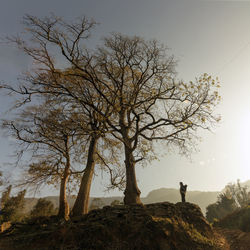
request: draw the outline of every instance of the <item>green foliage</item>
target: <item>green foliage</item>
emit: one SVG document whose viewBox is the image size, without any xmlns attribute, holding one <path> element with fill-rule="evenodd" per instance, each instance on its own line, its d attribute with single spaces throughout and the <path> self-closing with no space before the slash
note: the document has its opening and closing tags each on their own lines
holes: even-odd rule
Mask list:
<svg viewBox="0 0 250 250">
<path fill-rule="evenodd" d="M 227 193 L 221 193 L 218 197 L 217 203 L 211 204 L 206 208 L 206 217 L 209 222 L 213 222 L 215 218 L 216 219 L 220 219 L 231 213 L 237 209 L 237 206 L 234 199 L 226 194 Z"/>
<path fill-rule="evenodd" d="M 247 206 L 250 202 L 250 192 L 247 191 L 248 187 L 246 186 L 242 187 L 244 186 L 241 185 L 239 180 L 237 180 L 237 183 L 229 183 L 226 187 L 225 192 L 219 194 L 217 202 L 213 204 L 210 204 L 206 209 L 206 217 L 209 222 L 213 222 L 216 218 L 219 220 L 237 210 L 240 208 L 243 208 Z"/>
<path fill-rule="evenodd" d="M 1 212 L 1 220 L 2 222 L 7 221 L 19 221 L 23 219 L 24 217 L 23 210 L 25 202 L 24 198 L 26 191 L 27 190 L 22 190 L 15 196 L 8 198 L 4 205 L 4 206 Z"/>
<path fill-rule="evenodd" d="M 31 217 L 48 216 L 54 215 L 55 213 L 55 211 L 54 206 L 52 202 L 47 200 L 43 198 L 40 198 L 37 202 L 36 204 L 31 211 L 30 214 Z"/>
<path fill-rule="evenodd" d="M 220 212 L 218 206 L 218 204 L 216 203 L 215 203 L 208 205 L 208 207 L 206 209 L 206 217 L 209 222 L 213 222 L 213 221 L 218 219 L 219 217 L 220 219 Z"/>
<path fill-rule="evenodd" d="M 219 195 L 219 198 L 217 203 L 219 204 L 220 208 L 223 212 L 224 213 L 230 213 L 234 211 L 237 207 L 237 206 L 235 202 L 234 198 L 226 193 L 223 193 Z"/>
<path fill-rule="evenodd" d="M 250 222 L 249 224 L 250 218 L 250 206 L 237 210 L 220 220 L 217 222 L 213 224 L 216 226 L 232 229 L 239 229 L 246 232 L 250 232 Z"/>
</svg>

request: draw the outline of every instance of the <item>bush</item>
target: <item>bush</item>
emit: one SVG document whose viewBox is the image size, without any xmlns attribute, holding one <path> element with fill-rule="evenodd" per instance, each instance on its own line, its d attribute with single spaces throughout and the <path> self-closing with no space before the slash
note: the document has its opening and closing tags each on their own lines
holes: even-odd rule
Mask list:
<svg viewBox="0 0 250 250">
<path fill-rule="evenodd" d="M 206 209 L 206 217 L 209 222 L 213 222 L 215 218 L 216 219 L 221 219 L 230 214 L 237 209 L 237 207 L 234 200 L 225 193 L 219 194 L 217 202 L 209 205 L 208 206 Z"/>
<path fill-rule="evenodd" d="M 1 212 L 1 222 L 12 221 L 12 222 L 21 221 L 24 217 L 23 209 L 24 207 L 25 202 L 24 198 L 26 191 L 27 190 L 22 190 L 24 191 L 20 191 L 17 196 L 11 197 L 7 199 Z"/>
<path fill-rule="evenodd" d="M 232 229 L 237 229 L 241 230 L 245 232 L 250 232 L 250 223 L 249 225 L 250 217 L 250 206 L 243 208 L 233 212 L 217 222 L 214 223 L 214 227 L 215 226 Z"/>
<path fill-rule="evenodd" d="M 30 214 L 31 217 L 50 216 L 55 214 L 55 211 L 54 206 L 52 202 L 47 200 L 43 198 L 40 198 L 37 202 L 36 204 L 31 211 Z"/>
</svg>

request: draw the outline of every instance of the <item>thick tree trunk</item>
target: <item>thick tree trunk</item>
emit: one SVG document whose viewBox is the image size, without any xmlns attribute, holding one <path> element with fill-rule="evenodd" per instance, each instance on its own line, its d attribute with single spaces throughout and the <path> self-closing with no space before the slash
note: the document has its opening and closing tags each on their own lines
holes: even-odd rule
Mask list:
<svg viewBox="0 0 250 250">
<path fill-rule="evenodd" d="M 121 128 L 121 132 L 123 140 L 125 152 L 125 156 L 126 178 L 126 187 L 124 193 L 124 205 L 142 204 L 141 200 L 140 199 L 140 195 L 141 193 L 137 185 L 136 175 L 135 170 L 135 160 L 133 155 L 132 142 L 130 138 L 129 137 L 129 130 L 128 125 L 127 127 L 128 122 L 125 122 L 127 116 L 126 113 L 127 111 L 124 109 L 122 109 L 119 114 L 119 124 Z"/>
<path fill-rule="evenodd" d="M 131 147 L 128 147 L 128 143 L 126 144 L 125 145 L 125 156 L 126 176 L 126 188 L 124 192 L 125 197 L 124 198 L 124 203 L 125 205 L 142 204 L 141 200 L 140 199 L 140 195 L 141 193 L 137 185 L 136 175 L 135 170 L 135 162 L 132 150 L 131 151 Z"/>
<path fill-rule="evenodd" d="M 82 177 L 80 188 L 74 205 L 72 211 L 72 217 L 75 216 L 79 216 L 88 213 L 89 199 L 90 190 L 93 176 L 94 172 L 95 162 L 94 156 L 95 158 L 97 140 L 99 140 L 95 137 L 92 137 L 89 147 L 89 149 L 87 163 L 84 173 Z"/>
<path fill-rule="evenodd" d="M 60 190 L 59 199 L 59 206 L 58 217 L 67 220 L 69 216 L 69 207 L 66 196 L 66 189 L 67 183 L 69 176 L 70 162 L 68 158 L 67 160 L 66 167 L 65 167 L 63 176 L 61 180 Z"/>
</svg>

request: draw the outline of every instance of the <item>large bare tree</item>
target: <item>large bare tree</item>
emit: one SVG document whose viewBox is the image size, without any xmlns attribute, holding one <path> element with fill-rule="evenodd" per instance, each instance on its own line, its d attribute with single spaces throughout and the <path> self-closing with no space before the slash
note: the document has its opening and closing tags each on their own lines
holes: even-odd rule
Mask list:
<svg viewBox="0 0 250 250">
<path fill-rule="evenodd" d="M 193 82 L 183 83 L 185 82 L 175 80 L 175 62 L 172 56 L 167 56 L 165 48 L 156 41 L 147 41 L 138 37 L 130 37 L 115 33 L 108 37 L 104 41 L 104 46 L 98 49 L 96 56 L 98 64 L 98 73 L 100 98 L 112 104 L 113 108 L 112 112 L 109 116 L 105 116 L 106 122 L 112 130 L 113 136 L 122 142 L 125 150 L 126 184 L 124 204 L 136 204 L 141 203 L 140 198 L 140 192 L 137 186 L 135 170 L 135 164 L 145 158 L 143 147 L 144 144 L 146 149 L 151 148 L 154 141 L 161 141 L 165 142 L 169 145 L 175 145 L 183 152 L 187 151 L 190 144 L 197 135 L 197 129 L 208 129 L 220 119 L 213 114 L 213 109 L 220 99 L 217 89 L 219 85 L 217 81 L 211 78 L 211 76 L 204 74 Z"/>
</svg>

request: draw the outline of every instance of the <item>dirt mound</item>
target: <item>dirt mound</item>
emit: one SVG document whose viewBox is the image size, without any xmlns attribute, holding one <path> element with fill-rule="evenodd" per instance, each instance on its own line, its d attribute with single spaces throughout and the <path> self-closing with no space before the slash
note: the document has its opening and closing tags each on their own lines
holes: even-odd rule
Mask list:
<svg viewBox="0 0 250 250">
<path fill-rule="evenodd" d="M 0 249 L 4 249 L 8 250 L 13 249 L 76 249 L 92 249 L 96 250 L 101 249 L 117 249 L 121 250 L 136 249 L 169 249 L 173 250 L 190 249 L 224 249 L 220 247 L 224 244 L 219 236 L 215 234 L 212 228 L 202 215 L 200 208 L 196 205 L 189 203 L 179 203 L 175 204 L 165 202 L 139 206 L 117 206 L 113 207 L 107 206 L 102 209 L 94 210 L 84 216 L 74 218 L 68 222 L 58 221 L 53 221 L 53 219 L 44 218 L 24 224 L 16 224 L 0 235 Z"/>
</svg>

